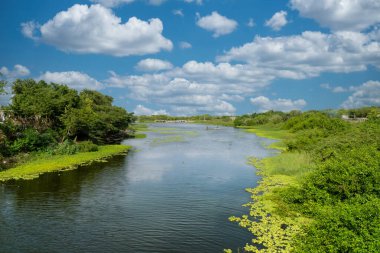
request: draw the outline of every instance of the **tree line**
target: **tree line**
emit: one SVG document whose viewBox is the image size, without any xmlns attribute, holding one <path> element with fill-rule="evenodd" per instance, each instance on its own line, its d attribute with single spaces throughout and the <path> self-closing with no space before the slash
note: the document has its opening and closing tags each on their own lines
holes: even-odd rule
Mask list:
<svg viewBox="0 0 380 253">
<path fill-rule="evenodd" d="M 93 149 L 97 145 L 119 142 L 127 136 L 127 128 L 135 120 L 135 116 L 124 109 L 113 105 L 113 98 L 93 90 L 83 90 L 79 92 L 64 85 L 42 81 L 36 81 L 32 79 L 16 80 L 12 86 L 12 98 L 10 104 L 1 108 L 6 116 L 6 120 L 0 124 L 0 160 L 23 153 L 51 150 L 65 150 L 69 153 L 79 149 Z M 5 83 L 0 84 L 0 92 L 4 92 Z M 83 143 L 79 147 L 76 143 Z"/>
</svg>

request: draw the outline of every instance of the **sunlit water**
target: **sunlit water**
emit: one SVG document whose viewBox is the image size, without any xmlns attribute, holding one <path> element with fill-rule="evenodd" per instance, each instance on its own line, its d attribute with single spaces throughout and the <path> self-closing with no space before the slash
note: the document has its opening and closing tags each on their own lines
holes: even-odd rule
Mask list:
<svg viewBox="0 0 380 253">
<path fill-rule="evenodd" d="M 265 157 L 271 153 L 263 147 L 264 139 L 237 129 L 202 125 L 160 124 L 153 124 L 146 139 L 126 140 L 126 144 L 132 145 L 134 149 L 126 156 L 118 156 L 106 163 L 98 163 L 71 171 L 44 175 L 35 180 L 0 184 L 0 252 L 169 252 L 222 252 L 224 248 L 231 248 L 235 250 L 251 240 L 250 234 L 227 220 L 230 215 L 240 215 L 248 211 L 241 205 L 249 201 L 249 194 L 243 189 L 257 185 L 258 178 L 255 174 L 255 169 L 246 164 L 248 156 Z M 166 131 L 163 127 L 171 128 Z"/>
</svg>

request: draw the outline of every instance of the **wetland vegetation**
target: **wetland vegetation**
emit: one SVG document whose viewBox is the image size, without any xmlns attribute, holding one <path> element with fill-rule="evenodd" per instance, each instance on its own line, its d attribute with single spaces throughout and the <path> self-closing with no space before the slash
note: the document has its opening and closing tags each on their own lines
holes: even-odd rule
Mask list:
<svg viewBox="0 0 380 253">
<path fill-rule="evenodd" d="M 106 144 L 117 144 L 133 133 L 127 129 L 135 119 L 133 115 L 129 113 L 124 109 L 112 105 L 112 98 L 95 91 L 85 90 L 78 92 L 63 85 L 27 79 L 28 80 L 16 80 L 12 86 L 12 100 L 9 105 L 1 108 L 5 116 L 0 125 L 0 165 L 5 171 L 0 172 L 0 180 L 33 178 L 45 172 L 64 169 L 117 154 L 127 151 L 127 146 L 102 146 Z"/>
<path fill-rule="evenodd" d="M 380 246 L 380 108 L 374 107 L 344 110 L 310 111 L 306 112 L 292 111 L 288 113 L 271 111 L 234 117 L 204 115 L 188 117 L 176 117 L 164 115 L 137 117 L 123 109 L 112 105 L 112 98 L 95 91 L 84 90 L 79 92 L 62 85 L 31 80 L 16 80 L 12 87 L 13 96 L 10 105 L 1 108 L 6 117 L 0 124 L 0 182 L 15 179 L 34 179 L 47 172 L 69 170 L 127 152 L 131 147 L 119 144 L 128 137 L 136 138 L 123 143 L 141 148 L 141 154 L 135 150 L 132 156 L 138 157 L 137 167 L 123 167 L 128 178 L 134 178 L 129 183 L 151 180 L 166 183 L 154 185 L 166 193 L 154 199 L 155 203 L 168 201 L 166 194 L 175 194 L 182 190 L 196 208 L 198 201 L 206 203 L 199 212 L 195 212 L 192 219 L 207 212 L 218 212 L 218 204 L 210 200 L 211 193 L 192 200 L 190 194 L 197 194 L 203 189 L 199 182 L 207 185 L 206 190 L 224 192 L 219 197 L 227 206 L 244 193 L 238 191 L 237 186 L 241 183 L 251 195 L 251 200 L 246 199 L 245 209 L 223 209 L 223 215 L 232 215 L 229 220 L 237 223 L 251 234 L 241 234 L 227 225 L 216 222 L 231 230 L 222 240 L 227 240 L 235 234 L 242 236 L 233 242 L 230 252 L 243 249 L 248 252 L 379 252 Z M 247 171 L 240 171 L 237 179 L 231 173 L 231 168 L 246 168 L 241 163 L 249 155 L 248 163 L 256 168 L 260 178 L 247 176 Z M 158 121 L 176 121 L 205 124 L 151 124 Z M 195 222 L 189 233 L 194 234 L 203 224 Z M 169 212 L 166 221 L 178 225 Z M 231 189 L 236 190 L 225 199 L 222 195 Z M 199 245 L 199 250 L 210 248 L 208 244 Z M 215 203 L 213 211 L 206 208 L 209 203 Z M 4 83 L 0 83 L 0 93 L 4 92 Z M 181 231 L 186 228 L 180 226 L 172 231 Z M 120 192 L 125 191 L 125 184 L 121 184 Z M 222 242 L 218 241 L 218 249 L 222 249 Z M 209 173 L 207 178 L 202 177 L 202 173 Z M 139 191 L 141 185 L 137 184 L 135 190 Z M 185 174 L 192 180 L 186 182 Z M 133 124 L 137 118 L 140 124 Z M 206 229 L 204 234 L 213 232 Z M 162 214 L 167 209 L 163 205 Z M 248 179 L 253 183 L 247 186 Z M 227 128 L 218 126 L 235 126 Z M 166 189 L 168 183 L 172 188 Z M 208 125 L 219 125 L 214 128 Z M 125 176 L 119 173 L 118 178 Z M 122 202 L 123 198 L 116 200 Z"/>
</svg>

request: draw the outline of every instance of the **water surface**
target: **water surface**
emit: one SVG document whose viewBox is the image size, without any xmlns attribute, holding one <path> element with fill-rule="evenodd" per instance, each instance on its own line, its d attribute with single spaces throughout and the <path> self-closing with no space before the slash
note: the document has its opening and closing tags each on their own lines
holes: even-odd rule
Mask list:
<svg viewBox="0 0 380 253">
<path fill-rule="evenodd" d="M 105 163 L 99 163 L 66 172 L 46 174 L 35 180 L 0 184 L 0 252 L 184 252 L 223 252 L 224 247 L 236 250 L 250 241 L 250 234 L 227 220 L 230 215 L 240 215 L 248 211 L 241 205 L 249 201 L 249 194 L 243 189 L 255 186 L 258 180 L 253 167 L 246 164 L 248 156 L 265 157 L 271 152 L 263 148 L 263 139 L 236 129 L 201 125 L 161 124 L 152 124 L 146 139 L 128 140 L 124 142 L 135 147 L 127 156 L 118 156 Z"/>
</svg>

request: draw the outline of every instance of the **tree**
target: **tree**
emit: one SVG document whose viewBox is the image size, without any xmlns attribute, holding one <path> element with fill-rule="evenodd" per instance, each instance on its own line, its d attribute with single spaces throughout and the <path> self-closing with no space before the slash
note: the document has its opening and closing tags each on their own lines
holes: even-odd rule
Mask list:
<svg viewBox="0 0 380 253">
<path fill-rule="evenodd" d="M 130 123 L 134 121 L 133 114 L 130 114 L 122 108 L 111 105 L 113 101 L 112 97 L 101 94 L 100 92 L 88 90 L 83 90 L 79 96 L 80 98 L 79 107 L 68 109 L 61 118 L 64 124 L 64 134 L 69 138 L 76 138 L 79 140 L 85 140 L 89 139 L 97 143 L 109 143 L 121 141 L 126 135 L 124 130 L 126 130 Z"/>
<path fill-rule="evenodd" d="M 60 119 L 61 115 L 65 113 L 66 110 L 77 107 L 79 102 L 79 97 L 76 91 L 64 85 L 59 85 L 54 83 L 48 84 L 43 81 L 36 82 L 35 80 L 31 79 L 21 80 L 19 79 L 14 82 L 12 89 L 14 95 L 10 107 L 10 108 L 16 121 L 25 127 L 33 127 L 40 130 L 45 130 L 49 128 L 53 128 L 56 129 L 62 126 Z"/>
<path fill-rule="evenodd" d="M 5 91 L 5 87 L 7 83 L 6 80 L 2 79 L 3 75 L 0 71 L 0 79 L 1 77 L 0 84 L 0 95 L 7 93 Z"/>
</svg>

